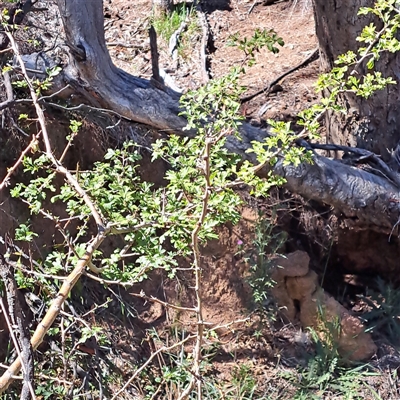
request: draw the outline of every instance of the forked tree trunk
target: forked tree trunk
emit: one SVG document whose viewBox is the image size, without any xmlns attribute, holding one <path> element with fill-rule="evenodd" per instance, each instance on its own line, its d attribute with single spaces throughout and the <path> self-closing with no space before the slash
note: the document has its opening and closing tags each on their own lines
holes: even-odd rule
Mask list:
<svg viewBox="0 0 400 400">
<path fill-rule="evenodd" d="M 327 124 L 327 142 L 364 148 L 382 156 L 384 160 L 389 161 L 392 150 L 397 146 L 400 139 L 400 116 L 399 85 L 389 85 L 386 89 L 379 91 L 367 100 L 348 94 L 342 96 L 342 103 L 347 109 L 347 115 L 336 113 L 329 113 L 326 120 Z M 350 50 L 354 51 L 365 44 L 355 41 L 364 26 L 372 22 L 371 16 L 356 16 L 360 7 L 373 7 L 375 0 L 314 0 L 314 7 L 316 26 L 316 31 L 320 47 L 322 66 L 325 71 L 330 69 L 338 55 L 343 54 Z M 400 76 L 400 53 L 395 54 L 385 53 L 376 64 L 377 69 L 381 71 L 385 77 L 390 76 L 398 80 Z M 383 26 L 377 22 L 378 30 Z M 365 65 L 361 74 L 366 71 Z"/>
</svg>

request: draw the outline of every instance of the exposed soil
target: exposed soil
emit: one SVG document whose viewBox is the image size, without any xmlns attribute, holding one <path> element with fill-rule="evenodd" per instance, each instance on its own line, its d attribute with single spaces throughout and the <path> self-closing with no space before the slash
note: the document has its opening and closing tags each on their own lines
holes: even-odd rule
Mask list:
<svg viewBox="0 0 400 400">
<path fill-rule="evenodd" d="M 243 364 L 249 366 L 258 383 L 259 397 L 267 399 L 290 399 L 296 390 L 282 375 L 288 371 L 296 377 L 298 367 L 305 366 L 312 347 L 309 337 L 295 321 L 288 321 L 278 312 L 277 323 L 269 324 L 253 308 L 252 293 L 248 281 L 249 265 L 244 256 L 252 252 L 255 226 L 261 213 L 277 223 L 277 230 L 289 236 L 281 252 L 285 253 L 299 249 L 308 251 L 314 270 L 325 276 L 325 286 L 334 297 L 354 290 L 351 297 L 343 295 L 339 301 L 359 312 L 361 307 L 354 295 L 365 292 L 365 285 L 343 283 L 347 269 L 325 274 L 332 250 L 336 261 L 346 257 L 356 266 L 349 272 L 356 273 L 361 262 L 367 262 L 377 255 L 364 253 L 365 246 L 355 247 L 354 232 L 348 242 L 341 236 L 344 246 L 334 247 L 338 239 L 329 229 L 340 225 L 338 218 L 329 211 L 277 190 L 268 199 L 256 200 L 243 191 L 242 196 L 247 203 L 242 210 L 242 219 L 237 226 L 226 225 L 219 230 L 219 238 L 210 242 L 202 251 L 204 263 L 204 318 L 209 323 L 220 327 L 217 338 L 206 338 L 205 349 L 211 353 L 216 349 L 211 373 L 226 388 L 232 386 L 232 372 Z M 89 340 L 79 347 L 89 372 L 95 377 L 101 368 L 119 377 L 110 385 L 117 391 L 129 377 L 134 367 L 141 364 L 151 352 L 162 346 L 156 336 L 167 342 L 177 340 L 176 326 L 187 332 L 193 331 L 194 316 L 164 307 L 158 303 L 137 298 L 140 292 L 184 307 L 193 305 L 192 276 L 184 273 L 178 275 L 178 279 L 170 279 L 158 271 L 148 280 L 126 290 L 115 287 L 102 288 L 98 283 L 84 276 L 70 297 L 77 312 L 82 314 L 111 299 L 107 309 L 93 315 L 93 322 L 104 328 L 110 346 L 106 349 Z M 270 82 L 311 55 L 318 44 L 315 36 L 312 8 L 308 1 L 283 1 L 268 6 L 250 1 L 206 0 L 202 7 L 209 28 L 208 55 L 209 74 L 211 78 L 222 77 L 233 66 L 241 65 L 245 56 L 238 48 L 227 46 L 229 37 L 238 32 L 241 38 L 251 36 L 256 29 L 274 29 L 286 43 L 275 56 L 265 48 L 256 54 L 255 66 L 247 67 L 241 83 L 247 87 L 246 96 L 267 87 Z M 147 30 L 151 13 L 151 1 L 107 0 L 105 6 L 105 31 L 109 50 L 116 65 L 128 72 L 147 79 L 151 77 L 150 47 Z M 268 118 L 295 121 L 297 113 L 318 99 L 312 87 L 319 73 L 319 63 L 314 61 L 278 82 L 279 86 L 275 93 L 262 94 L 243 104 L 241 113 L 255 124 L 263 125 Z M 85 123 L 67 163 L 70 168 L 88 168 L 103 157 L 105 148 L 128 136 L 127 131 L 147 144 L 146 128 L 123 122 L 110 133 L 103 128 L 109 124 L 80 113 L 76 113 Z M 181 90 L 197 88 L 205 82 L 200 57 L 203 32 L 199 25 L 180 51 L 178 60 L 172 60 L 165 39 L 159 38 L 160 66 Z M 391 369 L 397 369 L 399 364 L 398 352 L 381 336 L 374 366 L 384 373 L 380 376 L 371 376 L 366 380 L 383 399 L 395 399 L 400 396 L 397 381 L 393 382 Z M 3 191 L 0 195 L 0 235 L 14 231 L 17 224 L 28 217 L 26 208 Z M 41 256 L 50 251 L 57 235 L 57 228 L 44 219 L 33 217 L 32 224 L 39 237 L 32 246 L 22 246 L 25 252 Z M 68 116 L 47 109 L 54 147 L 62 150 L 68 130 Z M 3 156 L 1 150 L 10 145 L 3 129 L 0 139 L 0 176 L 16 159 L 26 143 L 14 130 L 12 139 L 13 151 Z M 161 187 L 166 166 L 161 162 L 156 165 L 149 163 L 149 154 L 144 150 L 140 174 Z M 120 399 L 144 399 L 148 382 L 144 377 L 131 386 Z M 43 346 L 43 351 L 55 345 L 57 338 L 50 338 Z M 361 391 L 365 399 L 373 398 L 366 385 Z M 341 399 L 333 393 L 324 395 L 324 399 Z M 159 358 L 154 369 L 169 361 Z M 1 332 L 0 341 L 5 346 L 7 335 Z M 116 242 L 108 242 L 111 249 Z M 51 368 L 44 362 L 43 369 Z M 372 238 L 363 238 L 363 244 Z M 54 8 L 49 11 L 54 18 Z M 183 267 L 189 260 L 182 260 Z"/>
</svg>

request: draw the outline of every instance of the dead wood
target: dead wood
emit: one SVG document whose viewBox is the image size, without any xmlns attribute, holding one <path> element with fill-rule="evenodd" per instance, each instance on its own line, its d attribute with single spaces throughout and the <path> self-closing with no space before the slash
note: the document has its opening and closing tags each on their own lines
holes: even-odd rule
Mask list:
<svg viewBox="0 0 400 400">
<path fill-rule="evenodd" d="M 1 253 L 0 255 L 0 276 L 1 276 L 6 294 L 10 320 L 11 321 L 10 330 L 10 334 L 16 337 L 16 341 L 15 345 L 19 347 L 16 350 L 20 357 L 22 363 L 23 375 L 23 385 L 21 393 L 21 400 L 29 400 L 34 392 L 33 388 L 34 372 L 34 364 L 33 351 L 30 339 L 30 334 L 27 319 L 22 309 L 18 296 L 18 290 L 14 275 L 14 270 Z"/>
<path fill-rule="evenodd" d="M 268 85 L 254 93 L 249 95 L 244 96 L 241 98 L 241 102 L 244 103 L 249 101 L 258 96 L 262 94 L 268 95 L 273 87 L 277 84 L 284 78 L 289 75 L 306 66 L 312 62 L 318 59 L 319 55 L 319 48 L 315 48 L 312 52 L 308 57 L 294 67 L 283 73 L 271 81 Z"/>
</svg>

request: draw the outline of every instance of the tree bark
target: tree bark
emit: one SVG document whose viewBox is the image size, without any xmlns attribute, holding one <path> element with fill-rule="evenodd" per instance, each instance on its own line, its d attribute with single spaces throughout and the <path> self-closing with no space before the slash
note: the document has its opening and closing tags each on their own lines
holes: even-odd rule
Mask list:
<svg viewBox="0 0 400 400">
<path fill-rule="evenodd" d="M 153 0 L 153 13 L 156 18 L 158 18 L 164 16 L 170 12 L 172 8 L 173 1 L 171 0 Z"/>
<path fill-rule="evenodd" d="M 127 118 L 162 129 L 173 130 L 181 130 L 186 124 L 185 120 L 179 116 L 179 106 L 178 101 L 179 95 L 170 89 L 161 90 L 152 86 L 149 81 L 132 76 L 118 68 L 113 64 L 105 43 L 104 31 L 103 0 L 80 1 L 76 0 L 57 0 L 63 22 L 68 45 L 72 56 L 69 66 L 65 72 L 69 82 L 79 90 L 84 89 L 87 96 L 93 104 L 112 109 Z"/>
<path fill-rule="evenodd" d="M 398 85 L 389 85 L 386 89 L 379 91 L 367 100 L 355 96 L 351 93 L 341 96 L 341 102 L 348 111 L 347 115 L 336 113 L 328 113 L 326 120 L 328 142 L 338 144 L 364 148 L 382 156 L 385 161 L 389 160 L 400 139 L 400 115 L 399 90 Z M 314 0 L 314 10 L 316 26 L 316 31 L 320 48 L 322 68 L 326 71 L 331 69 L 337 56 L 345 53 L 349 50 L 355 50 L 364 44 L 356 41 L 364 26 L 373 21 L 372 16 L 356 16 L 360 7 L 373 7 L 375 0 Z M 400 73 L 400 54 L 385 53 L 376 64 L 376 69 L 382 72 L 385 77 L 390 76 L 398 80 Z M 361 67 L 360 75 L 367 71 L 365 65 Z M 378 21 L 377 26 L 379 30 L 382 26 Z"/>
<path fill-rule="evenodd" d="M 400 221 L 399 188 L 389 182 L 385 178 L 377 176 L 360 169 L 343 164 L 336 160 L 314 155 L 312 164 L 304 163 L 298 167 L 288 166 L 284 167 L 281 162 L 275 167 L 274 171 L 281 176 L 285 177 L 287 181 L 286 188 L 293 193 L 297 193 L 308 199 L 327 204 L 333 207 L 336 214 L 340 215 L 346 222 L 347 227 L 360 230 L 369 229 L 386 234 L 397 233 L 396 228 Z"/>
</svg>

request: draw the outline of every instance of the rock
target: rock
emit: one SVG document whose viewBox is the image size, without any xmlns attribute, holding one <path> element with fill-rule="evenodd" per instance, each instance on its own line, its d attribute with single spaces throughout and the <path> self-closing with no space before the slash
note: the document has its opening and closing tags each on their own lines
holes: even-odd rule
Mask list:
<svg viewBox="0 0 400 400">
<path fill-rule="evenodd" d="M 286 287 L 288 294 L 291 299 L 301 301 L 306 298 L 310 297 L 316 292 L 318 285 L 318 276 L 313 270 L 309 270 L 307 274 L 303 276 L 289 277 L 286 278 Z"/>
<path fill-rule="evenodd" d="M 309 265 L 310 259 L 307 253 L 303 251 L 296 251 L 285 256 L 281 256 L 277 257 L 273 260 L 274 268 L 273 274 L 276 279 L 282 279 L 286 277 L 291 277 L 302 276 L 306 275 L 309 269 Z"/>
<path fill-rule="evenodd" d="M 284 308 L 283 313 L 290 321 L 295 322 L 299 319 L 303 327 L 311 327 L 317 331 L 322 340 L 329 332 L 330 326 L 324 322 L 334 322 L 336 318 L 340 326 L 337 332 L 338 350 L 340 355 L 347 360 L 354 361 L 368 360 L 376 352 L 377 348 L 369 333 L 365 333 L 365 328 L 359 319 L 355 317 L 330 295 L 324 292 L 318 283 L 318 275 L 313 271 L 309 269 L 309 256 L 304 251 L 297 251 L 284 257 L 277 257 L 274 261 L 274 267 L 271 278 L 277 283 L 272 290 L 272 294 L 280 307 Z"/>
<path fill-rule="evenodd" d="M 373 341 L 370 334 L 365 332 L 365 328 L 361 321 L 353 316 L 348 314 L 343 316 L 341 322 L 341 333 L 339 343 L 339 351 L 342 356 L 347 358 L 350 360 L 366 360 L 371 358 L 377 351 L 377 347 Z"/>
<path fill-rule="evenodd" d="M 287 277 L 297 277 L 306 275 L 309 269 L 309 262 L 310 260 L 308 254 L 302 251 L 296 251 L 285 256 L 276 257 L 273 261 L 274 265 L 271 276 L 272 280 L 276 282 L 275 286 L 272 288 L 271 292 L 277 303 L 282 308 L 282 312 L 290 321 L 294 321 L 296 318 L 297 310 L 294 304 L 293 298 L 289 296 L 286 286 L 286 281 Z"/>
<path fill-rule="evenodd" d="M 355 317 L 331 296 L 325 293 L 321 287 L 312 297 L 306 298 L 300 303 L 300 321 L 303 326 L 313 327 L 323 337 L 329 327 L 324 321 L 334 322 L 335 317 L 341 325 L 338 331 L 338 350 L 340 355 L 344 358 L 351 361 L 360 361 L 369 359 L 375 354 L 377 348 L 371 337 L 371 335 L 365 332 L 365 328 L 359 319 Z M 321 315 L 319 308 L 323 310 Z"/>
<path fill-rule="evenodd" d="M 282 313 L 289 321 L 294 322 L 296 319 L 297 310 L 295 306 L 293 301 L 288 294 L 284 283 L 282 284 L 277 284 L 272 288 L 271 293 L 280 308 Z"/>
</svg>

